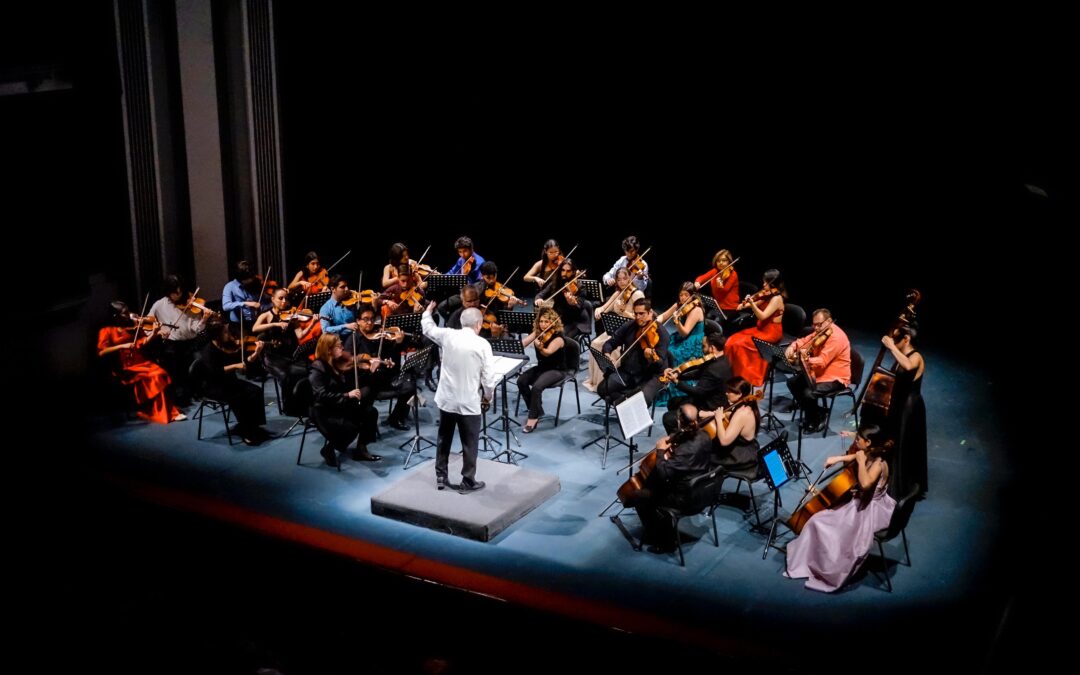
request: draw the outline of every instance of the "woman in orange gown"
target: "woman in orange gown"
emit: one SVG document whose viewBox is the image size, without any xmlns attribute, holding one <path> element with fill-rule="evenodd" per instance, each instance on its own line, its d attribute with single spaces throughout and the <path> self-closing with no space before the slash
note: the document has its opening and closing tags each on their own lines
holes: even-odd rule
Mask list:
<svg viewBox="0 0 1080 675">
<path fill-rule="evenodd" d="M 147 337 L 143 329 L 136 329 L 127 305 L 120 300 L 110 304 L 112 312 L 111 324 L 100 329 L 98 337 L 98 355 L 102 358 L 114 353 L 113 372 L 123 385 L 132 387 L 138 416 L 149 421 L 163 424 L 187 418 L 173 403 L 169 387 L 171 381 L 167 373 L 162 367 L 148 359 L 143 352 Z"/>
<path fill-rule="evenodd" d="M 770 269 L 764 273 L 761 291 L 757 294 L 758 298 L 755 302 L 748 295 L 739 308 L 751 309 L 757 319 L 756 326 L 737 332 L 728 339 L 725 346 L 725 352 L 731 364 L 733 375 L 744 378 L 757 388 L 763 385 L 768 364 L 760 355 L 753 341 L 755 337 L 769 343 L 778 344 L 783 336 L 782 321 L 786 291 L 780 273 L 777 269 Z"/>
</svg>

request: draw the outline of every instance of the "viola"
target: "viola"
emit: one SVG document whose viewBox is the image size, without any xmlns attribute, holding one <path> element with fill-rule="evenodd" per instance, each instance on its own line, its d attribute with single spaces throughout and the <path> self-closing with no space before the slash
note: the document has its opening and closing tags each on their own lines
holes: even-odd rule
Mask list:
<svg viewBox="0 0 1080 675">
<path fill-rule="evenodd" d="M 710 354 L 687 361 L 673 369 L 669 369 L 665 374 L 659 377 L 659 381 L 663 383 L 669 382 L 673 379 L 667 373 L 672 372 L 678 373 L 680 376 L 693 369 L 699 368 L 712 361 L 718 358 L 722 358 L 724 354 Z"/>
<path fill-rule="evenodd" d="M 490 331 L 493 338 L 501 337 L 503 332 L 503 327 L 498 324 L 496 315 L 491 312 L 486 312 L 481 326 L 482 330 L 486 330 Z"/>
<path fill-rule="evenodd" d="M 764 299 L 769 298 L 779 293 L 779 289 L 771 287 L 766 287 L 744 300 L 737 306 L 737 310 L 740 310 L 749 308 L 751 304 L 755 304 Z"/>
<path fill-rule="evenodd" d="M 410 260 L 409 263 L 412 269 L 413 273 L 418 275 L 419 277 L 423 278 L 431 274 L 442 274 L 437 270 L 429 265 Z"/>
<path fill-rule="evenodd" d="M 539 333 L 535 341 L 540 347 L 545 348 L 556 336 L 555 329 L 562 327 L 561 321 L 557 320 L 553 322 L 545 329 Z"/>
</svg>

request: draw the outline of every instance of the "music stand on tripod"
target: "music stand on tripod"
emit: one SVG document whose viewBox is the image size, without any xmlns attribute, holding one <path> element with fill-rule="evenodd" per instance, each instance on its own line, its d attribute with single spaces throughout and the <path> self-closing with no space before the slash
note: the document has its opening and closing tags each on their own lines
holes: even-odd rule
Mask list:
<svg viewBox="0 0 1080 675">
<path fill-rule="evenodd" d="M 419 408 L 424 402 L 417 388 L 408 403 L 413 409 L 415 428 L 414 436 L 398 447 L 403 450 L 406 446 L 412 446 L 405 459 L 403 468 L 408 470 L 411 459 L 414 454 L 418 454 L 423 450 L 437 445 L 420 434 Z M 408 371 L 421 372 L 429 365 L 434 346 L 429 346 L 425 348 L 409 354 L 402 363 L 398 377 L 403 377 Z"/>
<path fill-rule="evenodd" d="M 488 341 L 495 356 L 505 356 L 518 359 L 528 359 L 519 338 L 489 338 Z M 486 410 L 483 424 L 482 437 L 487 444 L 489 440 L 501 446 L 503 444 L 496 439 L 490 437 L 487 433 L 487 427 Z M 496 396 L 492 402 L 492 412 L 497 413 L 499 409 L 498 400 Z M 511 423 L 520 424 L 515 420 L 510 420 Z M 485 444 L 485 451 L 487 447 Z"/>
<path fill-rule="evenodd" d="M 713 316 L 719 316 L 721 322 L 727 322 L 727 316 L 719 306 L 711 295 L 704 293 L 699 293 L 698 296 L 704 308 L 706 317 Z"/>
<path fill-rule="evenodd" d="M 774 494 L 774 501 L 772 519 L 768 537 L 761 558 L 765 559 L 768 550 L 775 540 L 777 526 L 781 521 L 781 514 L 780 510 L 782 503 L 779 489 L 793 480 L 799 478 L 800 470 L 799 462 L 791 456 L 790 450 L 787 444 L 787 430 L 780 433 L 776 438 L 758 451 L 758 460 L 764 470 L 764 476 L 767 484 Z"/>
<path fill-rule="evenodd" d="M 625 440 L 612 437 L 610 430 L 610 421 L 609 410 L 612 404 L 607 397 L 601 397 L 605 404 L 604 413 L 604 434 L 582 446 L 583 450 L 594 444 L 604 441 L 605 446 L 602 461 L 602 469 L 606 469 L 606 460 L 612 442 L 630 447 L 630 443 Z M 618 377 L 622 377 L 617 368 L 608 356 L 601 351 L 590 346 L 589 350 L 606 377 L 611 373 Z"/>
<path fill-rule="evenodd" d="M 313 293 L 307 296 L 306 308 L 312 310 L 317 316 L 322 305 L 331 298 L 331 291 L 322 291 L 317 293 Z"/>
<path fill-rule="evenodd" d="M 581 291 L 580 296 L 592 302 L 602 304 L 604 301 L 603 287 L 600 281 L 591 279 L 579 278 L 576 283 L 580 286 Z"/>
<path fill-rule="evenodd" d="M 417 312 L 413 313 L 391 315 L 387 316 L 383 324 L 384 329 L 392 327 L 399 327 L 405 332 L 414 336 L 418 336 L 422 335 L 421 321 L 422 313 Z"/>
<path fill-rule="evenodd" d="M 498 310 L 496 313 L 498 323 L 505 327 L 508 333 L 520 335 L 527 335 L 532 332 L 535 325 L 536 311 L 528 311 Z"/>
<path fill-rule="evenodd" d="M 768 363 L 766 377 L 768 392 L 768 411 L 761 417 L 765 422 L 764 428 L 767 433 L 783 429 L 783 424 L 772 411 L 774 391 L 775 372 L 791 374 L 798 372 L 789 364 L 785 355 L 785 349 L 781 346 L 766 342 L 756 337 L 752 337 L 753 342 L 762 359 Z"/>
<path fill-rule="evenodd" d="M 441 300 L 458 293 L 468 283 L 466 275 L 460 274 L 429 274 L 426 278 L 428 285 L 425 293 L 433 300 L 437 299 Z"/>
<path fill-rule="evenodd" d="M 639 391 L 615 406 L 618 420 L 624 438 L 628 439 L 628 465 L 618 470 L 617 474 L 626 471 L 630 472 L 628 478 L 633 476 L 634 467 L 639 462 L 634 460 L 635 445 L 634 440 L 635 435 L 650 428 L 654 422 L 643 393 Z M 620 501 L 617 496 L 597 517 L 603 517 L 610 508 Z M 622 530 L 622 525 L 617 521 L 619 513 L 611 518 Z M 626 508 L 621 505 L 620 513 Z"/>
<path fill-rule="evenodd" d="M 610 336 L 613 336 L 617 330 L 627 323 L 633 320 L 620 314 L 610 312 L 606 312 L 601 315 L 601 323 L 605 332 Z"/>
<path fill-rule="evenodd" d="M 523 353 L 518 356 L 494 356 L 494 366 L 499 374 L 503 408 L 502 414 L 499 418 L 503 425 L 502 431 L 506 433 L 504 449 L 493 457 L 492 461 L 498 461 L 501 456 L 506 455 L 506 462 L 516 464 L 515 455 L 525 458 L 529 455 L 512 448 L 510 442 L 512 433 L 510 424 L 521 424 L 508 416 L 508 408 L 507 379 L 520 371 L 529 360 Z M 521 442 L 516 435 L 512 435 L 520 448 Z M 482 433 L 486 433 L 487 424 L 485 416 L 485 423 Z"/>
</svg>

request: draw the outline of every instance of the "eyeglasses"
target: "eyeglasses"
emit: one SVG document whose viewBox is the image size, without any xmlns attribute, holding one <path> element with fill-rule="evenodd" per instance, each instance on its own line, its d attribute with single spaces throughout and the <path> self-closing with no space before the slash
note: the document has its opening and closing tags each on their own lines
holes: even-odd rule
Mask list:
<svg viewBox="0 0 1080 675">
<path fill-rule="evenodd" d="M 358 321 L 362 322 L 369 323 L 374 321 L 374 317 L 370 316 L 365 317 L 361 316 Z"/>
</svg>

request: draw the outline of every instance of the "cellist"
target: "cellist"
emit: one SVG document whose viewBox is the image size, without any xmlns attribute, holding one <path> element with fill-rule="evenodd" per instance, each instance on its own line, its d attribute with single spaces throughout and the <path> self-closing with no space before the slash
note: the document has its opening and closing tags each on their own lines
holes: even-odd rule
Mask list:
<svg viewBox="0 0 1080 675">
<path fill-rule="evenodd" d="M 654 553 L 668 553 L 676 548 L 675 531 L 671 520 L 659 511 L 660 506 L 681 506 L 689 496 L 688 483 L 690 478 L 709 470 L 712 441 L 709 434 L 695 423 L 698 411 L 694 405 L 685 404 L 678 411 L 678 431 L 658 440 L 655 449 L 655 465 L 644 478 L 644 486 L 623 502 L 623 506 L 636 508 L 644 529 L 642 541 L 650 545 L 648 551 Z"/>
</svg>

